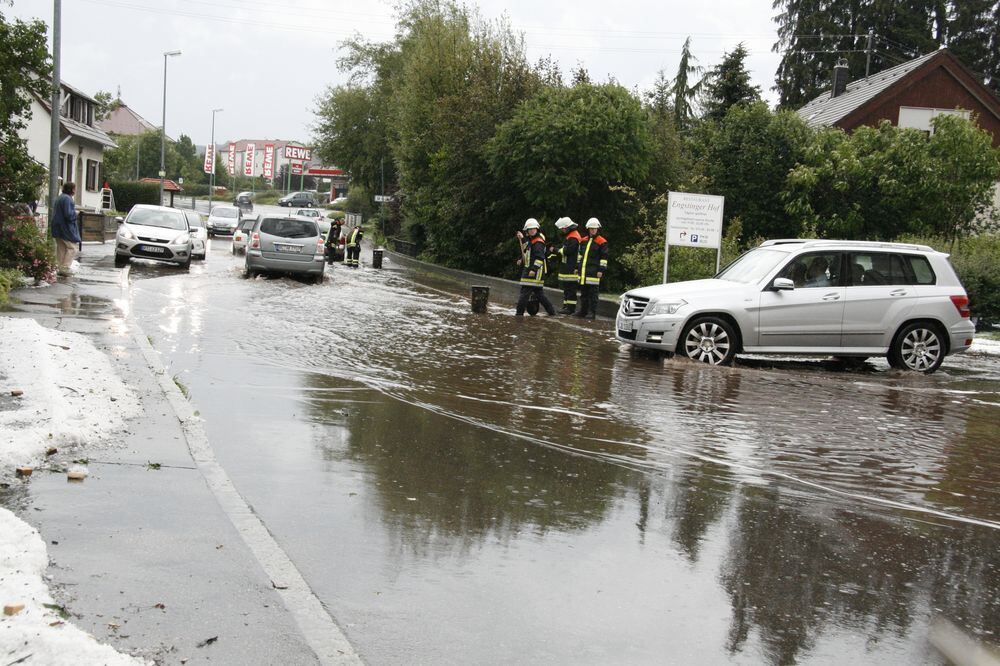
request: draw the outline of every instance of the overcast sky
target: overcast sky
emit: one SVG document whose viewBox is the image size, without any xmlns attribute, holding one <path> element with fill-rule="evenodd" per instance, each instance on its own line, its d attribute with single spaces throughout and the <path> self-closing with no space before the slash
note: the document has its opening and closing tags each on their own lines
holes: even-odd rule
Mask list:
<svg viewBox="0 0 1000 666">
<path fill-rule="evenodd" d="M 188 134 L 198 145 L 209 142 L 212 108 L 224 108 L 216 117 L 216 142 L 250 137 L 309 141 L 316 98 L 328 85 L 345 81 L 335 64 L 340 42 L 355 32 L 378 42 L 392 39 L 394 32 L 394 2 L 377 1 L 350 3 L 325 0 L 63 0 L 62 5 L 62 77 L 68 83 L 91 94 L 103 89 L 114 93 L 120 88 L 123 101 L 152 123 L 161 124 L 163 51 L 182 50 L 169 61 L 166 128 L 169 135 Z M 690 35 L 698 63 L 709 69 L 740 41 L 749 49 L 748 69 L 771 103 L 775 97 L 771 89 L 779 57 L 770 50 L 776 39 L 771 0 L 688 1 L 482 0 L 475 4 L 484 18 L 496 18 L 505 13 L 515 29 L 524 33 L 530 61 L 551 54 L 566 74 L 582 62 L 596 82 L 611 76 L 627 87 L 648 88 L 661 68 L 674 75 L 685 36 Z M 53 0 L 14 0 L 13 8 L 0 1 L 0 10 L 7 16 L 42 19 L 51 26 Z"/>
</svg>

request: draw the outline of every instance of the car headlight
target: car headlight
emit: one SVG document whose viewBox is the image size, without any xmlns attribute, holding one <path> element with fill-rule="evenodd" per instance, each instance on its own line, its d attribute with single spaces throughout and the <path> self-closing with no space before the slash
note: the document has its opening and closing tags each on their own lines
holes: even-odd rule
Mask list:
<svg viewBox="0 0 1000 666">
<path fill-rule="evenodd" d="M 185 244 L 189 242 L 190 238 L 190 233 L 182 233 L 177 237 L 173 240 L 172 244 Z"/>
<path fill-rule="evenodd" d="M 673 315 L 683 306 L 687 304 L 687 302 L 681 299 L 670 301 L 659 301 L 652 304 L 646 312 L 647 315 Z"/>
<path fill-rule="evenodd" d="M 135 234 L 131 230 L 124 226 L 119 229 L 119 237 L 126 240 L 135 240 L 136 238 Z"/>
</svg>

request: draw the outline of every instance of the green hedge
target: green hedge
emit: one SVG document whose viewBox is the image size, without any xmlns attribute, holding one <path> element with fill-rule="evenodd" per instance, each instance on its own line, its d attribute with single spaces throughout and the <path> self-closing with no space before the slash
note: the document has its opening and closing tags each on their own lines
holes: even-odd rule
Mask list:
<svg viewBox="0 0 1000 666">
<path fill-rule="evenodd" d="M 111 181 L 110 185 L 114 195 L 116 209 L 127 214 L 135 204 L 145 204 L 160 205 L 159 183 L 145 183 L 130 181 Z"/>
<path fill-rule="evenodd" d="M 0 305 L 5 305 L 8 301 L 8 294 L 14 289 L 20 286 L 22 274 L 21 271 L 14 269 L 0 269 Z"/>
<path fill-rule="evenodd" d="M 39 230 L 34 220 L 29 217 L 14 217 L 0 209 L 0 269 L 12 270 L 39 280 L 53 281 L 55 274 L 55 258 L 52 243 Z"/>
</svg>

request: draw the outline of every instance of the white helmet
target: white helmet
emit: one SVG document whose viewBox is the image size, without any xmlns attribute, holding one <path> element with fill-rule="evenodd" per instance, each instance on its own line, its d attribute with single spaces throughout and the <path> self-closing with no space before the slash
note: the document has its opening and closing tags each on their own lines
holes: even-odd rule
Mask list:
<svg viewBox="0 0 1000 666">
<path fill-rule="evenodd" d="M 556 221 L 555 225 L 559 230 L 563 230 L 572 227 L 577 226 L 570 217 L 561 217 Z"/>
<path fill-rule="evenodd" d="M 523 226 L 523 230 L 528 231 L 526 230 L 533 229 L 539 229 L 540 226 L 537 220 L 533 218 L 528 218 Z"/>
<path fill-rule="evenodd" d="M 588 220 L 586 224 L 586 229 L 601 229 L 601 224 L 597 218 L 593 217 Z"/>
</svg>

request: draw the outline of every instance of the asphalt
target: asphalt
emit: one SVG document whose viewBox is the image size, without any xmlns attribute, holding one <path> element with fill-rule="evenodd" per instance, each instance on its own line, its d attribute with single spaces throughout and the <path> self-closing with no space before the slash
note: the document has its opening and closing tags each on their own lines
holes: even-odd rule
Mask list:
<svg viewBox="0 0 1000 666">
<path fill-rule="evenodd" d="M 284 663 L 307 664 L 320 662 L 277 588 L 287 585 L 273 580 L 230 519 L 193 458 L 183 425 L 144 356 L 136 325 L 110 306 L 123 289 L 114 279 L 110 245 L 86 245 L 81 258 L 85 273 L 48 287 L 22 289 L 13 294 L 15 303 L 2 315 L 33 317 L 45 326 L 83 334 L 116 359 L 120 373 L 140 397 L 145 415 L 131 423 L 126 437 L 109 448 L 62 451 L 49 463 L 56 468 L 78 459 L 88 458 L 89 475 L 84 483 L 68 483 L 63 473 L 39 471 L 28 481 L 0 491 L 0 501 L 39 530 L 49 549 L 51 589 L 77 626 L 119 650 L 160 663 Z"/>
</svg>

